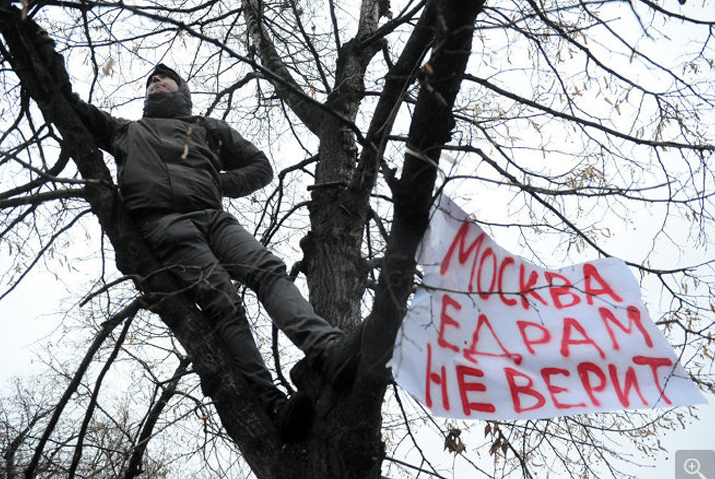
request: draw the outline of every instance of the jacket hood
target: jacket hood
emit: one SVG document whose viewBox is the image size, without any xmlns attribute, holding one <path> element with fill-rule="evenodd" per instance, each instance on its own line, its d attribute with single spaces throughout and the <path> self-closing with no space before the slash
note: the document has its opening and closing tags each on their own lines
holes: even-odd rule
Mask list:
<svg viewBox="0 0 715 479">
<path fill-rule="evenodd" d="M 178 83 L 179 89 L 177 92 L 160 92 L 145 96 L 143 116 L 147 118 L 174 118 L 191 116 L 192 110 L 192 105 L 190 88 L 183 78 L 170 68 L 163 64 L 158 64 L 150 74 L 147 81 L 147 86 L 151 76 L 157 73 L 162 73 L 168 76 Z"/>
</svg>

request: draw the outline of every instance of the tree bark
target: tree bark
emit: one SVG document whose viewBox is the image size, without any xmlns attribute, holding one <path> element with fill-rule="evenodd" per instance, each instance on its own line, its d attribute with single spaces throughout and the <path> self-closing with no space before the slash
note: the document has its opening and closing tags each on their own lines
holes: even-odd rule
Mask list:
<svg viewBox="0 0 715 479">
<path fill-rule="evenodd" d="M 429 2 L 402 60 L 398 61 L 387 76 L 396 81 L 381 100 L 382 107 L 379 121 L 389 117 L 389 112 L 402 98 L 397 92 L 403 90 L 410 79 L 405 77 L 409 61 L 420 61 L 427 45 L 433 44 L 432 56 L 421 74 L 422 85 L 413 117 L 408 144 L 419 156 L 406 154 L 402 177 L 392 186 L 395 200 L 393 222 L 373 309 L 363 326 L 362 357 L 358 379 L 350 394 L 328 409 L 331 415 L 321 416 L 309 449 L 309 460 L 314 462 L 313 474 L 305 477 L 380 478 L 384 446 L 381 439 L 381 409 L 386 388 L 392 379 L 386 366 L 391 354 L 395 336 L 406 311 L 408 298 L 412 291 L 415 272 L 415 252 L 427 225 L 441 149 L 449 139 L 453 124 L 452 111 L 470 53 L 475 19 L 484 6 L 482 1 L 449 0 Z M 370 194 L 373 183 L 367 182 L 334 197 L 336 204 L 362 203 L 361 195 Z M 379 138 L 379 126 L 375 122 L 373 138 Z M 373 167 L 380 160 L 373 155 Z M 365 164 L 369 163 L 369 155 L 365 153 Z M 324 269 L 321 274 L 326 275 L 332 270 Z M 327 405 L 332 397 L 324 398 Z M 414 62 L 411 71 L 417 71 Z"/>
<path fill-rule="evenodd" d="M 255 47 L 261 58 L 262 66 L 274 72 L 282 81 L 272 83 L 277 93 L 292 109 L 318 138 L 320 146 L 314 184 L 311 188 L 312 201 L 309 206 L 311 227 L 301 244 L 305 257 L 301 263 L 310 291 L 309 299 L 317 313 L 333 324 L 345 329 L 355 328 L 362 321 L 361 304 L 367 283 L 368 267 L 361 254 L 362 241 L 369 210 L 365 195 L 361 195 L 359 203 L 354 200 L 358 197 L 346 193 L 346 189 L 354 174 L 357 155 L 354 121 L 364 94 L 364 75 L 370 61 L 380 48 L 379 42 L 361 42 L 376 31 L 380 17 L 385 13 L 379 0 L 366 0 L 362 2 L 358 30 L 355 38 L 343 44 L 338 53 L 335 84 L 325 104 L 317 107 L 317 102 L 310 103 L 310 95 L 296 95 L 297 82 L 291 77 L 289 70 L 277 54 L 277 50 L 263 27 L 262 1 L 246 0 L 244 10 Z M 367 184 L 368 191 L 373 185 Z"/>
</svg>

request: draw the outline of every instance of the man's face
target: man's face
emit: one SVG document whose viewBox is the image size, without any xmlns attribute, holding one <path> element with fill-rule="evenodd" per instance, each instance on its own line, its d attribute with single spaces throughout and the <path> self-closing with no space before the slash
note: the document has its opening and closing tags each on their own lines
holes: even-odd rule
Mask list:
<svg viewBox="0 0 715 479">
<path fill-rule="evenodd" d="M 179 86 L 173 79 L 168 76 L 161 73 L 157 73 L 151 76 L 149 84 L 147 87 L 146 94 L 148 95 L 160 92 L 175 92 L 179 90 Z"/>
</svg>

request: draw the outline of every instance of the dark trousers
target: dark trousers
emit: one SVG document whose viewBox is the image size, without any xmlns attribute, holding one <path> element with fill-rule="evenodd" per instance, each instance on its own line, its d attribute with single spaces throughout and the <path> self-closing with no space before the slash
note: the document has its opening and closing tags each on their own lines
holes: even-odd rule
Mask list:
<svg viewBox="0 0 715 479">
<path fill-rule="evenodd" d="M 311 361 L 319 359 L 331 343 L 342 336 L 342 332 L 317 315 L 287 275 L 284 262 L 270 252 L 239 224 L 235 217 L 221 210 L 203 210 L 195 212 L 152 215 L 145 217 L 138 222 L 143 236 L 161 260 L 192 292 L 195 301 L 214 322 L 220 335 L 232 353 L 236 364 L 267 409 L 285 397 L 275 386 L 253 338 L 240 297 L 232 280 L 237 281 L 253 290 L 272 320 Z"/>
</svg>

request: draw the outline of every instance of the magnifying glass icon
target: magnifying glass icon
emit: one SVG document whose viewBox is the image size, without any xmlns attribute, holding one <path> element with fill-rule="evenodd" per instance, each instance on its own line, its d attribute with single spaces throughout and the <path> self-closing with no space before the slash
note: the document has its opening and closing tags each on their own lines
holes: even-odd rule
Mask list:
<svg viewBox="0 0 715 479">
<path fill-rule="evenodd" d="M 684 468 L 686 472 L 691 475 L 696 475 L 703 479 L 708 479 L 700 471 L 700 463 L 697 459 L 693 458 L 688 458 L 684 463 Z"/>
</svg>

